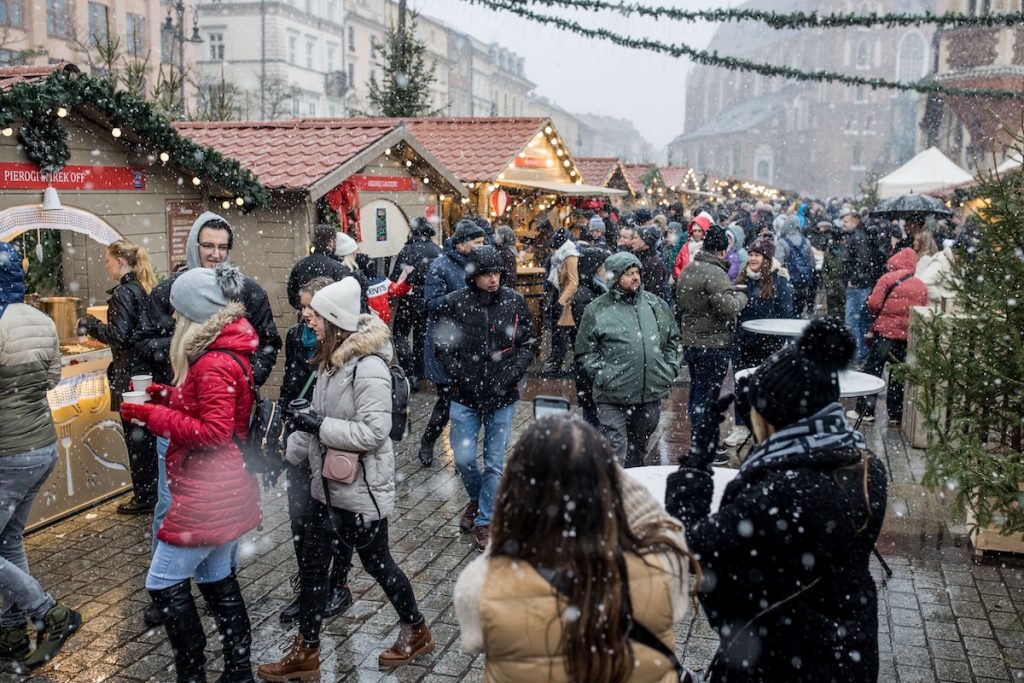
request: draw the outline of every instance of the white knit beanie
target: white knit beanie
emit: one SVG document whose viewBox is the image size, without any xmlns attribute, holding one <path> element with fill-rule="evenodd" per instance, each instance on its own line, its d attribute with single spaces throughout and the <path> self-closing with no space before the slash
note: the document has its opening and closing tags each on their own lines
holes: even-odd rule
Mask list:
<svg viewBox="0 0 1024 683">
<path fill-rule="evenodd" d="M 335 256 L 342 257 L 354 253 L 358 250 L 358 244 L 352 237 L 342 232 L 337 232 L 335 250 Z"/>
<path fill-rule="evenodd" d="M 360 311 L 361 290 L 358 281 L 351 277 L 346 277 L 341 280 L 333 283 L 316 292 L 311 301 L 312 308 L 321 316 L 342 330 L 353 332 L 357 330 Z"/>
</svg>

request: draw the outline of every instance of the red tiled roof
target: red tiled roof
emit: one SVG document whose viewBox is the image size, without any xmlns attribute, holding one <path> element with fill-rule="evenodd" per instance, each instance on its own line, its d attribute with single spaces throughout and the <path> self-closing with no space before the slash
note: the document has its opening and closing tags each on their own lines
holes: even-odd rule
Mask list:
<svg viewBox="0 0 1024 683">
<path fill-rule="evenodd" d="M 654 165 L 649 163 L 624 163 L 622 166 L 624 174 L 631 189 L 636 193 L 642 193 L 645 187 L 643 179 Z"/>
<path fill-rule="evenodd" d="M 603 186 L 611 177 L 620 161 L 614 157 L 586 157 L 575 159 L 577 167 L 585 183 L 593 185 Z"/>
<path fill-rule="evenodd" d="M 181 134 L 198 144 L 211 147 L 223 155 L 236 160 L 256 175 L 260 182 L 270 189 L 304 190 L 342 165 L 395 128 L 398 120 L 378 119 L 298 119 L 283 121 L 259 122 L 174 122 L 174 127 Z"/>
<path fill-rule="evenodd" d="M 690 169 L 686 167 L 660 167 L 659 170 L 661 177 L 667 187 L 678 187 L 684 184 L 686 175 Z"/>
<path fill-rule="evenodd" d="M 74 73 L 79 71 L 78 67 L 69 63 L 59 63 L 50 65 L 34 66 L 14 66 L 0 67 L 0 92 L 9 90 L 14 84 L 22 82 L 31 82 L 41 80 L 55 72 L 63 70 Z"/>
<path fill-rule="evenodd" d="M 533 138 L 539 130 L 548 123 L 548 119 L 539 118 L 431 118 L 405 119 L 406 124 L 417 139 L 457 177 L 464 182 L 492 181 L 505 170 L 510 162 Z"/>
</svg>

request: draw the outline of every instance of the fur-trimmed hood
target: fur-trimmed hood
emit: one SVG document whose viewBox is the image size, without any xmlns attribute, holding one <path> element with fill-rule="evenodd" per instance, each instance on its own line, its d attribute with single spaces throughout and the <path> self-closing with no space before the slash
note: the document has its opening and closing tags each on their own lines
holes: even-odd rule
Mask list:
<svg viewBox="0 0 1024 683">
<path fill-rule="evenodd" d="M 336 368 L 342 368 L 351 357 L 363 357 L 375 354 L 380 355 L 390 364 L 393 354 L 391 339 L 391 332 L 388 326 L 375 315 L 363 314 L 358 319 L 357 330 L 348 337 L 332 354 L 331 363 Z"/>
<path fill-rule="evenodd" d="M 245 318 L 245 309 L 241 303 L 232 302 L 222 310 L 205 321 L 187 342 L 186 349 L 189 361 L 192 362 L 212 347 L 229 349 L 243 355 L 250 355 L 255 352 L 259 344 L 259 338 L 255 330 Z"/>
</svg>

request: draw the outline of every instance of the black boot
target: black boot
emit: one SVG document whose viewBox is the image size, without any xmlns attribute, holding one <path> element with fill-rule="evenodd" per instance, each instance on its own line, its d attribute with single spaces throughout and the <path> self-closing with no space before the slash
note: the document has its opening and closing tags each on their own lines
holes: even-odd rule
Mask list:
<svg viewBox="0 0 1024 683">
<path fill-rule="evenodd" d="M 211 583 L 199 584 L 199 588 L 216 620 L 223 650 L 224 674 L 217 679 L 219 683 L 250 683 L 254 681 L 250 662 L 251 646 L 252 641 L 250 623 L 245 604 L 235 575 L 231 574 L 227 578 Z"/>
<path fill-rule="evenodd" d="M 165 615 L 164 625 L 174 656 L 178 683 L 205 683 L 206 679 L 204 667 L 206 638 L 191 592 L 190 580 L 185 580 L 168 588 L 148 591 L 154 603 Z"/>
<path fill-rule="evenodd" d="M 328 601 L 325 607 L 324 615 L 324 619 L 331 618 L 340 614 L 353 604 L 353 596 L 347 584 L 347 571 L 333 571 L 330 576 Z"/>
<path fill-rule="evenodd" d="M 434 456 L 433 451 L 433 446 L 421 445 L 420 449 L 418 453 L 418 458 L 422 466 L 426 467 L 430 467 L 432 464 Z"/>
</svg>

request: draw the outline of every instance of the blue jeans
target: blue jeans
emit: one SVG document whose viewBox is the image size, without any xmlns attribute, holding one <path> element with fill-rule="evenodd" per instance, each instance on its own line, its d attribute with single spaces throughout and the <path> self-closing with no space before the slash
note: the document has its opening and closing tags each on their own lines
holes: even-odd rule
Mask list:
<svg viewBox="0 0 1024 683">
<path fill-rule="evenodd" d="M 692 444 L 696 435 L 696 430 L 704 410 L 710 401 L 717 398 L 727 373 L 732 352 L 730 348 L 685 347 L 684 358 L 688 365 L 690 381 L 688 408 Z"/>
<path fill-rule="evenodd" d="M 3 605 L 0 625 L 4 628 L 24 627 L 28 616 L 39 623 L 56 602 L 30 574 L 24 546 L 24 530 L 34 499 L 57 462 L 57 445 L 53 444 L 16 455 L 0 456 L 0 595 Z"/>
<path fill-rule="evenodd" d="M 455 464 L 471 501 L 478 501 L 479 510 L 474 522 L 476 527 L 490 525 L 496 493 L 504 469 L 504 457 L 509 443 L 512 419 L 515 411 L 515 403 L 490 412 L 482 412 L 453 401 L 450 410 L 451 427 L 450 432 L 450 444 L 453 451 Z M 483 474 L 477 466 L 477 439 L 482 426 L 484 430 L 483 449 Z"/>
<path fill-rule="evenodd" d="M 213 583 L 229 576 L 233 568 L 233 558 L 240 543 L 237 539 L 221 545 L 212 547 L 186 547 L 173 545 L 162 541 L 158 542 L 145 583 L 146 590 L 162 590 L 194 577 L 197 584 Z"/>
<path fill-rule="evenodd" d="M 871 292 L 870 288 L 847 288 L 845 306 L 845 324 L 855 338 L 857 347 L 854 363 L 863 363 L 867 355 L 868 349 L 864 342 L 864 338 L 871 326 L 872 318 L 867 309 L 867 300 Z"/>
<path fill-rule="evenodd" d="M 151 553 L 155 559 L 159 542 L 157 538 L 157 534 L 162 523 L 170 509 L 172 501 L 172 497 L 169 487 L 166 468 L 166 455 L 169 444 L 169 440 L 162 437 L 157 437 L 156 446 L 158 470 L 157 489 L 157 500 L 154 510 L 152 529 L 152 549 Z M 240 567 L 240 544 L 236 543 L 231 567 L 236 570 Z"/>
</svg>

